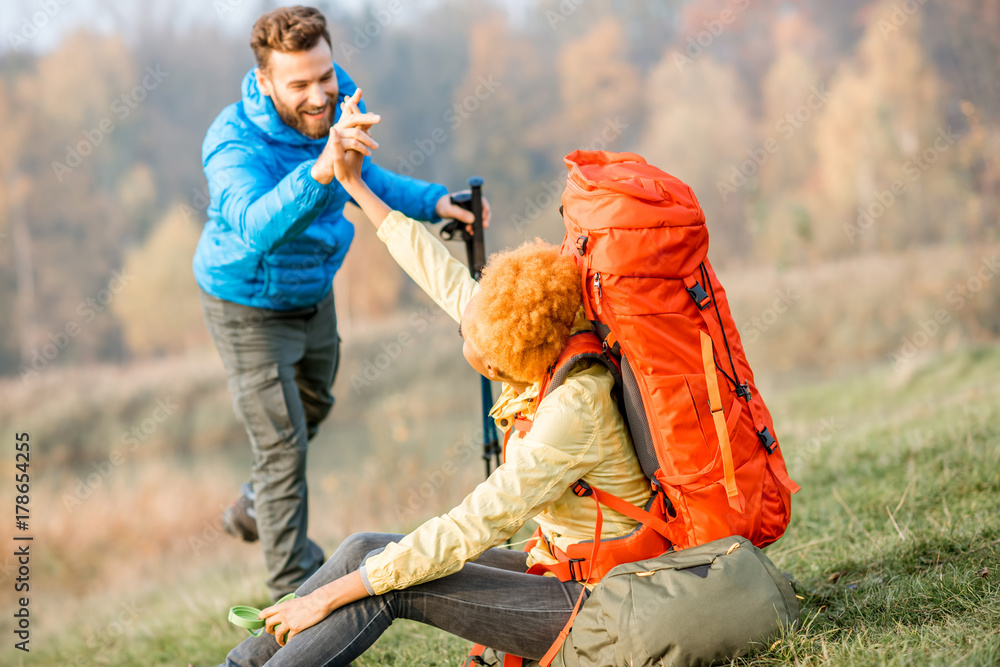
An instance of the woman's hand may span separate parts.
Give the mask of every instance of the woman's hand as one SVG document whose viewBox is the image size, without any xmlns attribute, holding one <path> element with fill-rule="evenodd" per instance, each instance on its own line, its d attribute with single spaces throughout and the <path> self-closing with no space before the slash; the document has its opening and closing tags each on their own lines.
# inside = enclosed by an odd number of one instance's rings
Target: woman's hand
<svg viewBox="0 0 1000 667">
<path fill-rule="evenodd" d="M 340 183 L 346 187 L 360 182 L 362 165 L 365 156 L 370 155 L 370 151 L 361 152 L 362 148 L 345 148 L 343 143 L 347 143 L 339 133 L 335 125 L 330 132 L 330 140 L 323 152 L 331 150 L 330 160 L 333 168 L 334 176 Z"/>
<path fill-rule="evenodd" d="M 267 632 L 274 635 L 279 645 L 283 647 L 292 637 L 326 618 L 330 612 L 326 603 L 315 592 L 306 596 L 289 600 L 283 603 L 271 606 L 262 610 L 258 618 L 266 621 L 265 628 Z"/>
<path fill-rule="evenodd" d="M 338 156 L 343 159 L 348 170 L 343 173 L 346 178 L 353 174 L 352 170 L 357 169 L 357 178 L 360 179 L 360 168 L 364 156 L 370 156 L 372 150 L 378 149 L 378 143 L 370 136 L 369 131 L 372 125 L 380 122 L 380 116 L 372 113 L 361 113 L 358 105 L 362 92 L 359 88 L 355 93 L 341 104 L 342 114 L 340 119 L 331 129 L 327 144 L 311 169 L 311 176 L 319 183 L 328 184 L 335 178 L 344 182 L 336 171 Z"/>
<path fill-rule="evenodd" d="M 271 606 L 261 611 L 258 618 L 266 621 L 264 630 L 274 635 L 279 646 L 285 646 L 291 638 L 318 623 L 340 607 L 368 596 L 361 574 L 356 570 L 318 588 L 310 594 Z"/>
</svg>

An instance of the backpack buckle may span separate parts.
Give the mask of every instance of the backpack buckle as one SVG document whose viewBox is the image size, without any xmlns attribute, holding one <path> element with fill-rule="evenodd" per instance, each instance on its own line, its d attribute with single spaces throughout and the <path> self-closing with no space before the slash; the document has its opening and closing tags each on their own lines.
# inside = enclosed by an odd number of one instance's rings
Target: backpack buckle
<svg viewBox="0 0 1000 667">
<path fill-rule="evenodd" d="M 766 425 L 762 430 L 757 433 L 758 437 L 768 454 L 773 454 L 776 449 L 776 440 L 770 432 Z"/>
<path fill-rule="evenodd" d="M 578 497 L 588 497 L 593 494 L 593 490 L 589 484 L 580 479 L 578 480 L 572 485 L 571 489 Z"/>
<path fill-rule="evenodd" d="M 703 310 L 708 307 L 711 303 L 709 295 L 699 282 L 695 282 L 692 286 L 686 288 L 686 290 L 692 298 L 700 310 Z"/>
<path fill-rule="evenodd" d="M 652 491 L 662 497 L 664 506 L 664 510 L 670 518 L 676 518 L 677 514 L 676 510 L 667 494 L 665 489 L 661 482 L 655 478 L 650 479 Z"/>
<path fill-rule="evenodd" d="M 577 238 L 576 241 L 576 247 L 579 255 L 582 256 L 585 254 L 587 245 L 589 237 L 585 235 Z"/>
<path fill-rule="evenodd" d="M 580 582 L 584 582 L 587 580 L 583 575 L 583 567 L 581 564 L 587 559 L 583 558 L 569 558 L 568 563 L 570 576 L 572 577 L 573 581 Z"/>
<path fill-rule="evenodd" d="M 752 400 L 752 395 L 749 388 L 749 383 L 746 381 L 742 381 L 744 382 L 738 384 L 735 391 L 738 397 L 744 398 L 747 402 L 748 401 Z"/>
<path fill-rule="evenodd" d="M 602 341 L 602 352 L 607 356 L 613 355 L 619 359 L 621 355 L 621 351 L 619 342 L 616 336 L 609 329 L 607 334 Z"/>
</svg>

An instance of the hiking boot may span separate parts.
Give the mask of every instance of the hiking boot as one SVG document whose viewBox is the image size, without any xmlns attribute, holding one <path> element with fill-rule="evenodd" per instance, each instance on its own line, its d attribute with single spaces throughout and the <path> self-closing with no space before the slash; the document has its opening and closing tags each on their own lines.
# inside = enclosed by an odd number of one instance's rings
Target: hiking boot
<svg viewBox="0 0 1000 667">
<path fill-rule="evenodd" d="M 254 507 L 254 493 L 249 483 L 244 483 L 241 489 L 241 495 L 231 503 L 229 507 L 223 512 L 222 523 L 225 531 L 231 535 L 241 539 L 246 542 L 255 542 L 259 538 Z"/>
</svg>

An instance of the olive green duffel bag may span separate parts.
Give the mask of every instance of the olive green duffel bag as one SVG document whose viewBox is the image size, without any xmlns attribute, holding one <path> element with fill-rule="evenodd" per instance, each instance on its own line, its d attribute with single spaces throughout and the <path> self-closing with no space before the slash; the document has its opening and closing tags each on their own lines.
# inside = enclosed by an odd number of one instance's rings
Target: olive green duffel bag
<svg viewBox="0 0 1000 667">
<path fill-rule="evenodd" d="M 635 667 L 651 665 L 670 667 L 692 667 L 724 662 L 746 654 L 754 643 L 766 645 L 784 631 L 791 631 L 797 625 L 800 604 L 791 585 L 763 552 L 742 537 L 731 537 L 646 560 L 614 567 L 599 583 L 581 609 L 567 639 L 552 663 L 554 667 Z M 502 654 L 493 656 L 502 664 Z"/>
</svg>

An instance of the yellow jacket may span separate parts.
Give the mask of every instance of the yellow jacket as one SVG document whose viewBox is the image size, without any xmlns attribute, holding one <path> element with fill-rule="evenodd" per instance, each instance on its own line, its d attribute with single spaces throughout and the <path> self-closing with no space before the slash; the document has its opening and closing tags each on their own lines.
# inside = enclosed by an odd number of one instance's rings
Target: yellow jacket
<svg viewBox="0 0 1000 667">
<path fill-rule="evenodd" d="M 518 411 L 533 419 L 533 427 L 523 438 L 513 433 L 507 445 L 505 462 L 449 513 L 431 519 L 366 562 L 361 572 L 371 593 L 380 594 L 395 589 L 401 589 L 455 573 L 486 550 L 504 542 L 532 517 L 539 523 L 546 539 L 561 549 L 578 542 L 593 539 L 596 515 L 594 499 L 577 497 L 569 488 L 580 478 L 641 508 L 648 499 L 651 490 L 638 462 L 629 435 L 612 395 L 613 377 L 602 365 L 581 365 L 535 409 L 539 386 L 534 384 L 519 395 L 506 385 L 491 413 L 501 431 L 508 432 Z M 462 263 L 454 259 L 441 242 L 417 222 L 393 210 L 379 228 L 378 235 L 398 263 L 447 314 L 457 321 L 479 286 Z M 635 521 L 605 507 L 602 538 L 625 536 L 637 526 Z M 557 562 L 543 540 L 528 555 L 528 564 Z M 591 327 L 580 311 L 573 330 Z"/>
</svg>

